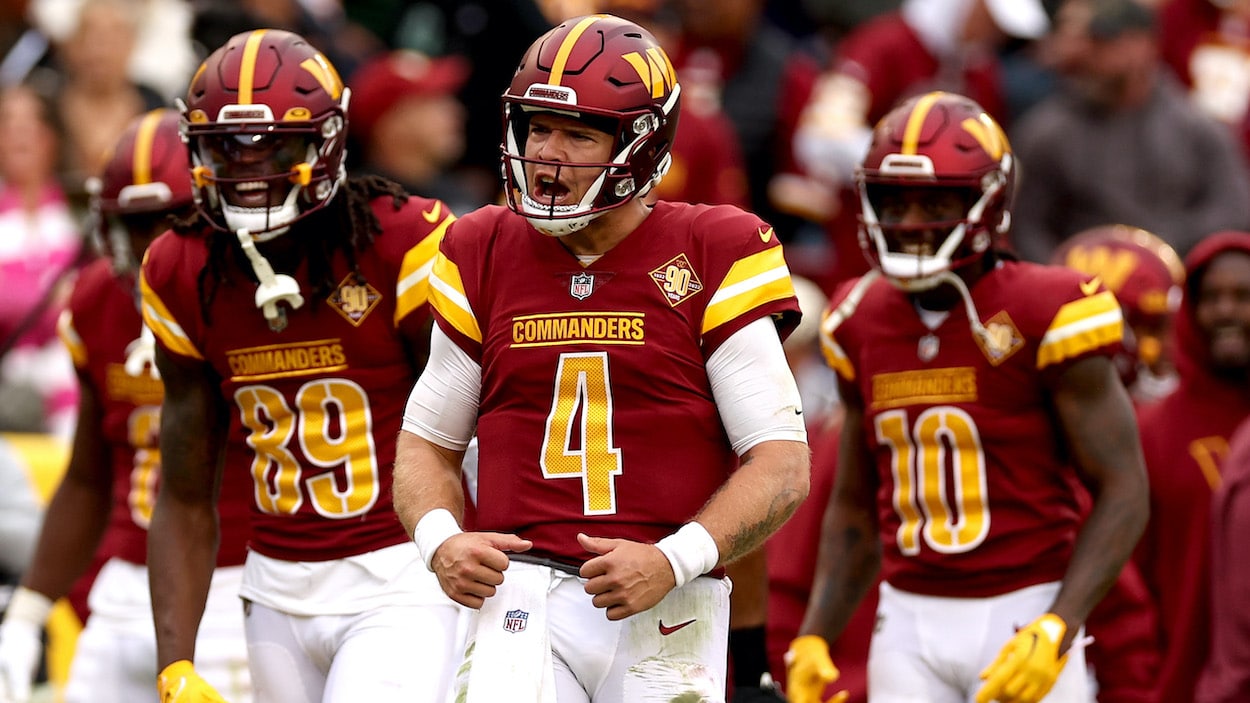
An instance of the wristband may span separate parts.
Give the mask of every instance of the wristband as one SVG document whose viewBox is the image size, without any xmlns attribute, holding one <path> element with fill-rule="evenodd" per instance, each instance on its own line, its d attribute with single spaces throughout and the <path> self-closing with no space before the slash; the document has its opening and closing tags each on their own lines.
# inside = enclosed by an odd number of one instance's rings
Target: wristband
<svg viewBox="0 0 1250 703">
<path fill-rule="evenodd" d="M 53 601 L 41 593 L 19 585 L 14 591 L 5 612 L 5 622 L 22 623 L 38 628 L 42 628 L 49 616 L 53 606 Z"/>
<path fill-rule="evenodd" d="M 413 534 L 413 539 L 417 546 L 422 560 L 429 570 L 433 571 L 432 560 L 435 552 L 441 544 L 451 537 L 463 531 L 450 511 L 444 508 L 436 508 L 426 513 L 418 522 Z"/>
<path fill-rule="evenodd" d="M 691 522 L 686 524 L 676 532 L 662 539 L 655 545 L 667 558 L 672 568 L 676 583 L 675 588 L 679 588 L 695 578 L 711 571 L 719 562 L 719 550 L 713 538 L 703 526 L 697 522 Z"/>
</svg>

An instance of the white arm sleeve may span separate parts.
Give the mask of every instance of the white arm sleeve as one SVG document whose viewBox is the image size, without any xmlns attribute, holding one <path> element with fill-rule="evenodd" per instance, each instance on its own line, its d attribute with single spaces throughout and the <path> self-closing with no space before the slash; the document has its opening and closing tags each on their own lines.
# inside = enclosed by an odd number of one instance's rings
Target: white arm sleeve
<svg viewBox="0 0 1250 703">
<path fill-rule="evenodd" d="M 404 415 L 402 429 L 447 449 L 464 452 L 474 434 L 481 390 L 481 368 L 435 324 L 432 332 L 430 355 L 426 367 L 411 392 Z"/>
<path fill-rule="evenodd" d="M 799 393 L 771 317 L 764 317 L 749 324 L 730 336 L 708 359 L 706 369 L 721 419 L 735 452 L 740 456 L 757 444 L 770 440 L 806 441 L 807 436 Z"/>
</svg>

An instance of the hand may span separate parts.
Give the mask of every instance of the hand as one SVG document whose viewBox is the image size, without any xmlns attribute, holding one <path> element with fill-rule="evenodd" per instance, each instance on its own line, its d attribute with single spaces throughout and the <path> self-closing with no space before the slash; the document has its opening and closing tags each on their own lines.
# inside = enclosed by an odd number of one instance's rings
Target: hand
<svg viewBox="0 0 1250 703">
<path fill-rule="evenodd" d="M 817 635 L 804 635 L 793 640 L 784 658 L 787 668 L 787 679 L 786 694 L 792 703 L 821 703 L 825 688 L 839 677 L 840 673 L 830 658 L 828 645 L 824 639 Z M 843 689 L 822 703 L 844 703 L 849 696 L 849 692 Z"/>
<path fill-rule="evenodd" d="M 20 585 L 14 591 L 8 603 L 4 621 L 0 626 L 0 703 L 25 703 L 30 699 L 32 685 L 43 648 L 42 639 L 43 628 L 53 607 L 53 601 L 42 593 Z"/>
<path fill-rule="evenodd" d="M 980 679 L 987 681 L 976 694 L 976 703 L 988 703 L 995 700 L 1001 703 L 1036 703 L 1049 692 L 1066 663 L 1067 655 L 1059 656 L 1058 651 L 1067 629 L 1066 623 L 1056 615 L 1048 612 L 1020 630 L 1003 648 L 995 660 L 981 672 Z"/>
<path fill-rule="evenodd" d="M 166 667 L 158 676 L 158 686 L 161 703 L 227 703 L 221 695 L 195 672 L 193 664 L 188 660 L 179 660 Z"/>
<path fill-rule="evenodd" d="M 659 603 L 676 585 L 673 569 L 666 556 L 654 545 L 619 539 L 592 537 L 579 533 L 577 537 L 580 545 L 589 552 L 600 555 L 587 561 L 580 570 L 579 575 L 587 580 L 584 590 L 593 597 L 592 602 L 594 606 L 605 609 L 608 620 L 620 620 L 649 609 Z"/>
<path fill-rule="evenodd" d="M 0 703 L 25 703 L 30 699 L 32 685 L 42 652 L 41 627 L 12 618 L 0 625 Z"/>
<path fill-rule="evenodd" d="M 430 564 L 444 592 L 453 600 L 467 607 L 479 609 L 486 598 L 493 596 L 504 579 L 503 573 L 508 567 L 510 562 L 505 552 L 522 552 L 531 548 L 533 543 L 512 534 L 479 532 L 457 533 L 444 541 L 436 550 Z"/>
</svg>

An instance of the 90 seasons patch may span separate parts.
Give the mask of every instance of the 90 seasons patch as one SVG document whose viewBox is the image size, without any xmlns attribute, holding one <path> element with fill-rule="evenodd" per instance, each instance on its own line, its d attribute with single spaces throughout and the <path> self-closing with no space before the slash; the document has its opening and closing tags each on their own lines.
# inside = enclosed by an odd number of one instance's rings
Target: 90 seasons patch
<svg viewBox="0 0 1250 703">
<path fill-rule="evenodd" d="M 358 280 L 354 272 L 348 274 L 327 299 L 329 305 L 355 326 L 359 326 L 367 316 L 377 305 L 381 298 L 381 294 L 369 284 Z"/>
<path fill-rule="evenodd" d="M 703 286 L 684 253 L 675 257 L 665 264 L 649 273 L 652 278 L 670 304 L 674 307 L 702 290 Z"/>
</svg>

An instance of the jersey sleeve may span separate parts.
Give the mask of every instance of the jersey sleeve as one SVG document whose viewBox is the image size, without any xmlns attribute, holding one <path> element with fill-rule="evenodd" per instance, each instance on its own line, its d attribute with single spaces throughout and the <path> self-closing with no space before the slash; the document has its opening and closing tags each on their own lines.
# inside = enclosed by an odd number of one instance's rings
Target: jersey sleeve
<svg viewBox="0 0 1250 703">
<path fill-rule="evenodd" d="M 1072 285 L 1067 300 L 1060 305 L 1043 334 L 1038 346 L 1036 364 L 1038 371 L 1056 369 L 1092 354 L 1110 355 L 1116 353 L 1123 338 L 1123 320 L 1122 309 L 1113 294 L 1103 286 L 1098 277 L 1083 278 Z"/>
<path fill-rule="evenodd" d="M 731 252 L 732 260 L 725 262 L 727 270 L 710 297 L 704 312 L 701 332 L 705 353 L 709 354 L 734 333 L 756 319 L 767 315 L 772 317 L 783 340 L 794 330 L 800 318 L 800 310 L 781 243 L 771 226 L 756 217 L 735 208 L 715 208 L 697 221 L 695 225 L 715 232 L 709 246 Z"/>
<path fill-rule="evenodd" d="M 413 327 L 422 328 L 425 318 L 419 313 L 430 300 L 430 288 L 429 279 L 439 248 L 439 244 L 448 228 L 456 218 L 450 209 L 441 200 L 421 199 L 401 211 L 409 214 L 409 221 L 400 225 L 419 232 L 411 246 L 403 254 L 397 279 L 396 304 L 394 324 L 396 328 L 402 330 Z"/>
<path fill-rule="evenodd" d="M 466 284 L 466 273 L 474 281 L 476 277 L 474 270 L 477 260 L 473 255 L 473 247 L 465 246 L 469 236 L 459 232 L 473 229 L 475 222 L 471 215 L 456 221 L 456 225 L 448 230 L 448 236 L 443 237 L 429 275 L 428 294 L 436 322 L 448 337 L 477 363 L 481 364 L 483 336 L 478 318 L 470 302 Z"/>
<path fill-rule="evenodd" d="M 196 279 L 196 273 L 180 273 L 172 264 L 179 260 L 174 233 L 168 233 L 155 240 L 145 253 L 140 273 L 141 311 L 144 322 L 153 333 L 160 344 L 174 355 L 198 361 L 205 361 L 204 353 L 197 346 L 185 327 L 186 321 L 178 319 L 174 312 L 176 302 L 182 299 L 189 300 L 191 305 L 197 305 L 198 296 L 194 294 L 195 286 L 191 285 L 192 295 L 180 295 L 175 287 L 180 275 L 188 276 L 193 283 Z"/>
</svg>

